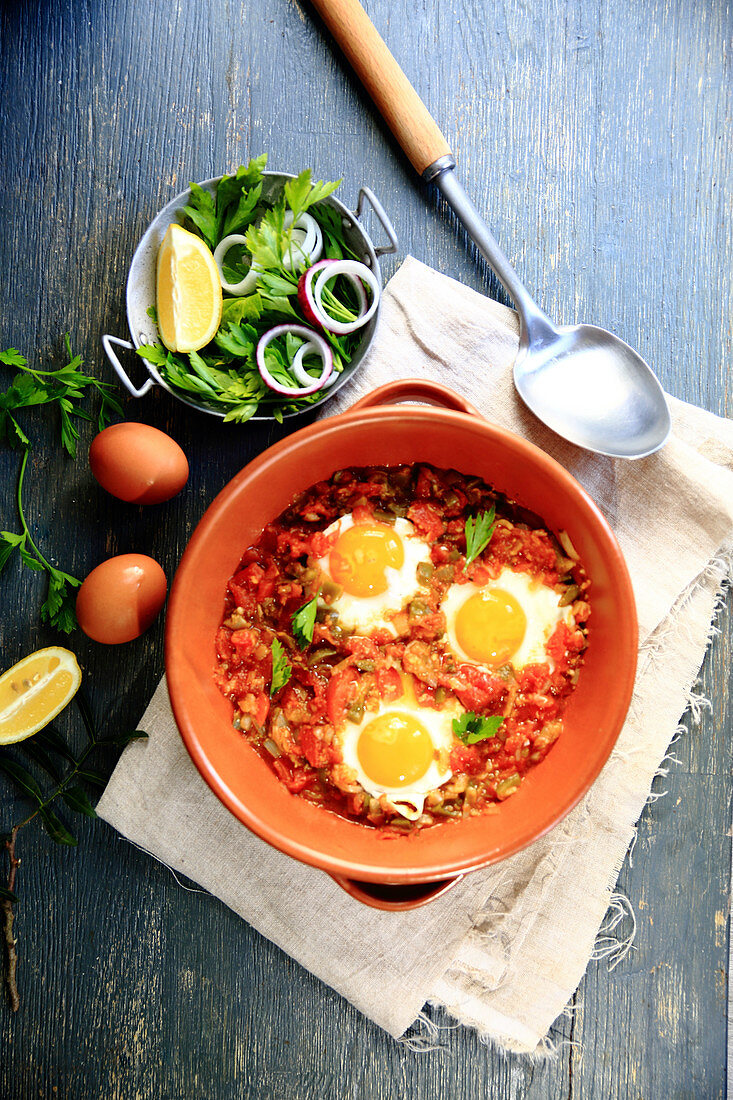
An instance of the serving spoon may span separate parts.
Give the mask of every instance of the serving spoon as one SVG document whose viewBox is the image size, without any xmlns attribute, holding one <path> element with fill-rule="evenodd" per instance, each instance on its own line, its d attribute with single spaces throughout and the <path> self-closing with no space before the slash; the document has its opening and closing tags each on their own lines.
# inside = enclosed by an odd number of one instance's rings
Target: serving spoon
<svg viewBox="0 0 733 1100">
<path fill-rule="evenodd" d="M 576 445 L 601 454 L 629 459 L 645 457 L 663 447 L 671 430 L 670 415 L 663 389 L 649 366 L 629 345 L 608 331 L 591 325 L 556 326 L 532 298 L 455 174 L 456 163 L 443 134 L 357 0 L 311 0 L 407 156 L 425 182 L 436 184 L 513 300 L 520 320 L 520 344 L 513 371 L 516 390 L 530 410 L 551 429 Z"/>
</svg>

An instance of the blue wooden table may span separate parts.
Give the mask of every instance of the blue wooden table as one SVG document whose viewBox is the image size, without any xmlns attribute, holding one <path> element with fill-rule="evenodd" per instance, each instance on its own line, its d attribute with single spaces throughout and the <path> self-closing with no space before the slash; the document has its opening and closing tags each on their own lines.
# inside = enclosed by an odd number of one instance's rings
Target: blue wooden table
<svg viewBox="0 0 733 1100">
<path fill-rule="evenodd" d="M 171 874 L 95 820 L 82 827 L 77 849 L 58 848 L 31 826 L 19 839 L 18 911 L 20 1011 L 0 1007 L 0 1096 L 11 1098 L 373 1098 L 720 1097 L 725 1086 L 731 724 L 730 613 L 725 610 L 701 673 L 700 692 L 714 703 L 674 746 L 680 763 L 654 785 L 659 798 L 643 812 L 634 856 L 618 882 L 636 912 L 635 947 L 615 969 L 592 962 L 566 1017 L 554 1027 L 560 1056 L 544 1064 L 500 1056 L 463 1028 L 445 1033 L 442 1051 L 416 1054 L 398 1045 L 213 898 L 182 889 Z M 546 310 L 560 321 L 587 320 L 609 327 L 642 352 L 672 394 L 730 416 L 731 7 L 727 0 L 541 0 L 493 5 L 474 0 L 368 0 L 369 13 L 446 133 L 468 190 Z M 372 187 L 390 212 L 405 252 L 496 297 L 502 293 L 440 200 L 423 188 L 341 59 L 311 7 L 299 0 L 7 0 L 0 13 L 0 139 L 4 168 L 0 199 L 0 347 L 15 346 L 42 364 L 58 358 L 65 331 L 93 374 L 110 378 L 99 347 L 102 332 L 125 334 L 124 287 L 131 252 L 152 215 L 190 180 L 211 177 L 265 150 L 274 169 L 312 167 L 317 178 L 344 178 L 343 200 L 352 203 L 362 182 Z M 228 431 L 157 392 L 125 411 L 170 432 L 188 453 L 192 474 L 184 494 L 157 510 L 115 503 L 92 483 L 85 457 L 93 428 L 85 426 L 77 462 L 61 456 L 54 425 L 38 414 L 25 491 L 28 518 L 41 548 L 68 571 L 81 577 L 110 553 L 149 552 L 171 576 L 192 529 L 218 488 L 284 430 L 259 424 Z M 163 669 L 162 622 L 139 640 L 112 652 L 75 633 L 68 642 L 80 657 L 93 710 L 108 731 L 134 727 Z M 59 636 L 39 622 L 43 580 L 14 562 L 2 576 L 0 628 L 3 667 Z M 0 445 L 1 527 L 13 529 L 18 455 Z M 3 828 L 16 810 L 10 788 L 0 787 Z M 78 718 L 69 711 L 64 721 L 71 736 Z"/>
</svg>

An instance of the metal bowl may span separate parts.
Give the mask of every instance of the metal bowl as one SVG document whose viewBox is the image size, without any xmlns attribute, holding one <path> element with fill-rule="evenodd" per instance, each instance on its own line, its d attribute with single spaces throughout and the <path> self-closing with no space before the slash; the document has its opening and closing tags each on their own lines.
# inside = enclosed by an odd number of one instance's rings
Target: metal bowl
<svg viewBox="0 0 733 1100">
<path fill-rule="evenodd" d="M 150 362 L 139 358 L 149 376 L 140 386 L 134 384 L 118 357 L 115 346 L 131 350 L 159 340 L 157 325 L 148 312 L 156 303 L 156 261 L 161 242 L 170 224 L 179 220 L 177 216 L 192 196 L 189 188 L 170 201 L 156 216 L 146 230 L 135 251 L 129 270 L 126 289 L 127 319 L 132 342 L 106 333 L 102 339 L 104 350 L 119 379 L 132 396 L 140 398 L 157 384 L 182 403 L 213 416 L 223 418 L 224 412 L 190 396 L 180 393 L 170 386 Z M 322 201 L 341 213 L 346 243 L 359 259 L 373 271 L 381 289 L 382 283 L 378 259 L 381 255 L 397 252 L 397 238 L 390 220 L 378 199 L 368 187 L 361 187 L 356 208 L 353 212 L 332 195 Z M 370 347 L 376 331 L 379 313 L 379 307 L 363 330 L 362 338 L 351 361 L 333 385 L 317 400 L 293 412 L 285 413 L 284 417 L 293 417 L 314 409 L 325 403 L 357 370 Z M 365 202 L 372 208 L 388 239 L 388 245 L 375 247 L 360 221 Z M 280 197 L 286 180 L 296 178 L 290 173 L 264 172 L 262 197 L 265 202 L 274 202 Z M 222 176 L 201 182 L 200 186 L 213 193 Z M 254 415 L 251 420 L 273 420 L 272 414 Z"/>
</svg>

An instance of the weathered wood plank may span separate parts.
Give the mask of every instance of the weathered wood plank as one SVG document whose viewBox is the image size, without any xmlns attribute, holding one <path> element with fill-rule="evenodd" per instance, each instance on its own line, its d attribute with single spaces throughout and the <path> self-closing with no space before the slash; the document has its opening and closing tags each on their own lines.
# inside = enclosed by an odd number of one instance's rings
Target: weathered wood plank
<svg viewBox="0 0 733 1100">
<path fill-rule="evenodd" d="M 669 793 L 644 811 L 633 866 L 625 868 L 620 882 L 638 913 L 635 948 L 613 972 L 593 963 L 577 997 L 574 1019 L 559 1023 L 560 1058 L 540 1065 L 500 1057 L 463 1030 L 446 1032 L 443 1053 L 404 1050 L 208 895 L 184 892 L 166 870 L 95 822 L 83 830 L 78 851 L 56 850 L 37 832 L 21 835 L 21 1013 L 0 1012 L 0 1095 L 11 1097 L 164 1097 L 391 1098 L 720 1096 L 724 1086 L 729 849 L 731 633 L 729 613 L 705 663 L 701 686 L 716 706 L 674 749 L 683 763 L 658 784 Z M 730 223 L 724 207 L 731 174 L 730 5 L 657 0 L 630 7 L 621 0 L 507 1 L 490 7 L 478 0 L 368 0 L 367 9 L 452 143 L 464 183 L 540 300 L 558 318 L 606 324 L 642 350 L 674 394 L 730 415 Z M 292 0 L 243 0 L 239 3 L 85 0 L 63 5 L 18 0 L 0 11 L 0 143 L 5 155 L 0 244 L 1 345 L 52 352 L 66 329 L 92 369 L 106 377 L 99 341 L 103 330 L 124 334 L 124 282 L 132 249 L 152 214 L 190 179 L 208 177 L 266 148 L 278 169 L 312 166 L 322 178 L 344 177 L 344 201 L 353 201 L 362 181 L 373 187 L 392 215 L 405 251 L 495 296 L 501 292 L 435 195 L 426 195 L 307 4 Z M 151 511 L 120 505 L 91 485 L 83 454 L 74 465 L 51 447 L 56 427 L 34 419 L 35 453 L 27 487 L 28 514 L 40 543 L 79 576 L 112 552 L 136 549 L 154 554 L 171 575 L 196 521 L 217 489 L 283 430 L 256 425 L 230 432 L 158 394 L 128 405 L 128 415 L 170 431 L 190 455 L 192 477 L 182 497 Z M 111 655 L 82 637 L 74 638 L 96 711 L 114 728 L 135 724 L 162 670 L 162 626 Z M 2 580 L 1 648 L 7 663 L 55 636 L 38 623 L 41 581 L 13 564 Z M 2 527 L 15 525 L 10 494 L 18 458 L 1 447 Z"/>
</svg>

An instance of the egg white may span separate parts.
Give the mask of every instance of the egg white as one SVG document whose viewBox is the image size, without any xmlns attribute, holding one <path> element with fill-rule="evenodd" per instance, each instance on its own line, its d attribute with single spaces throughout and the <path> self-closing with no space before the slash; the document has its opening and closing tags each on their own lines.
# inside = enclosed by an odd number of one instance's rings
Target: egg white
<svg viewBox="0 0 733 1100">
<path fill-rule="evenodd" d="M 544 663 L 554 664 L 546 652 L 545 645 L 561 621 L 571 626 L 574 622 L 570 606 L 558 607 L 561 594 L 526 573 L 513 571 L 505 566 L 496 579 L 492 579 L 484 586 L 478 586 L 472 582 L 452 585 L 442 603 L 441 608 L 445 614 L 447 625 L 446 633 L 450 647 L 462 660 L 475 664 L 482 664 L 468 656 L 459 644 L 456 634 L 456 617 L 460 609 L 469 598 L 488 589 L 501 589 L 515 598 L 524 612 L 527 622 L 525 635 L 517 651 L 509 660 L 515 669 L 520 669 L 529 664 Z"/>
<path fill-rule="evenodd" d="M 440 710 L 418 706 L 411 691 L 401 698 L 389 703 L 382 702 L 378 711 L 367 712 L 359 724 L 346 723 L 337 733 L 337 740 L 340 744 L 344 764 L 352 770 L 358 783 L 374 798 L 386 797 L 391 807 L 408 820 L 415 820 L 421 816 L 427 794 L 445 784 L 453 775 L 449 765 L 449 754 L 455 740 L 452 730 L 452 720 L 462 714 L 463 710 L 456 700 L 450 701 Z M 434 752 L 432 761 L 423 775 L 409 784 L 398 787 L 386 787 L 376 782 L 364 772 L 358 754 L 358 744 L 361 734 L 367 725 L 380 715 L 394 712 L 413 716 L 428 732 L 432 741 Z"/>
<path fill-rule="evenodd" d="M 368 634 L 378 629 L 389 629 L 396 634 L 391 622 L 385 618 L 387 613 L 400 611 L 421 589 L 416 576 L 417 564 L 430 561 L 430 545 L 416 533 L 415 526 L 408 520 L 397 516 L 393 526 L 403 543 L 404 561 L 400 568 L 386 567 L 385 572 L 387 587 L 383 593 L 366 597 L 353 596 L 344 591 L 328 606 L 338 614 L 341 627 L 360 634 Z M 348 513 L 332 523 L 325 530 L 324 534 L 342 533 L 354 526 L 352 514 Z M 331 579 L 329 553 L 316 562 L 325 575 Z M 324 601 L 319 600 L 320 606 L 327 606 Z"/>
</svg>

